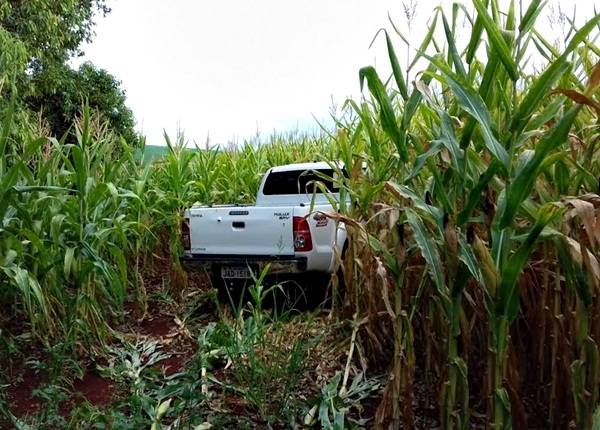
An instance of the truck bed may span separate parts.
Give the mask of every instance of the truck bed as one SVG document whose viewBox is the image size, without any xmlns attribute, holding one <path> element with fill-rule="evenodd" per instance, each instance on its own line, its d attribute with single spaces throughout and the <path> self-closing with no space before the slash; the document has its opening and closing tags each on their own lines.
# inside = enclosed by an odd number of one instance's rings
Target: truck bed
<svg viewBox="0 0 600 430">
<path fill-rule="evenodd" d="M 293 233 L 293 207 L 272 207 L 219 205 L 210 207 L 192 207 L 189 211 L 190 222 L 193 227 L 191 231 L 191 253 L 198 255 L 220 255 L 271 256 L 275 255 L 288 256 L 294 256 Z"/>
</svg>

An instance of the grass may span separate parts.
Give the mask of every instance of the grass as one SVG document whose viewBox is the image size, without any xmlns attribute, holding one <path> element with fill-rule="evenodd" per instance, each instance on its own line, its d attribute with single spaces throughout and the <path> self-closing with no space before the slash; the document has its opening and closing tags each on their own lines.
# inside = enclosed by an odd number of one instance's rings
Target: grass
<svg viewBox="0 0 600 430">
<path fill-rule="evenodd" d="M 4 396 L 0 396 L 4 419 L 22 426 L 80 427 L 95 421 L 111 428 L 166 428 L 247 426 L 398 427 L 591 428 L 598 423 L 599 392 L 598 371 L 600 256 L 600 157 L 598 141 L 599 15 L 580 27 L 567 20 L 566 39 L 559 50 L 534 29 L 544 3 L 532 0 L 519 12 L 513 1 L 503 10 L 496 0 L 472 0 L 471 7 L 435 8 L 428 33 L 403 70 L 395 53 L 404 38 L 385 33 L 392 73 L 388 78 L 369 65 L 358 72 L 363 98 L 348 101 L 335 131 L 318 136 L 276 135 L 262 145 L 247 143 L 234 150 L 187 150 L 183 139 L 167 140 L 166 154 L 148 165 L 139 161 L 134 150 L 84 110 L 71 135 L 57 141 L 12 112 L 10 102 L 0 111 L 0 301 L 3 311 L 0 324 L 1 367 L 16 366 L 35 344 L 50 381 L 39 393 L 48 406 L 46 411 L 17 422 Z M 325 317 L 278 318 L 261 307 L 261 282 L 255 284 L 253 302 L 229 316 L 200 300 L 187 309 L 188 299 L 204 289 L 205 282 L 185 273 L 178 263 L 180 212 L 192 203 L 251 203 L 264 173 L 272 165 L 315 160 L 343 160 L 350 175 L 341 188 L 351 203 L 340 205 L 337 220 L 345 223 L 351 239 L 342 266 L 346 287 L 345 302 Z M 120 328 L 132 317 L 151 322 L 157 308 L 168 304 L 195 341 L 185 370 L 167 377 L 154 366 L 167 345 L 124 339 Z M 60 414 L 59 402 L 86 362 L 108 361 L 97 366 L 122 387 L 117 400 L 107 410 L 84 403 L 67 418 Z M 527 66 L 532 56 L 546 60 L 539 72 Z M 462 19 L 471 30 L 470 38 L 457 37 Z M 71 360 L 62 375 L 56 363 L 67 356 Z M 308 378 L 330 362 L 322 377 Z"/>
</svg>

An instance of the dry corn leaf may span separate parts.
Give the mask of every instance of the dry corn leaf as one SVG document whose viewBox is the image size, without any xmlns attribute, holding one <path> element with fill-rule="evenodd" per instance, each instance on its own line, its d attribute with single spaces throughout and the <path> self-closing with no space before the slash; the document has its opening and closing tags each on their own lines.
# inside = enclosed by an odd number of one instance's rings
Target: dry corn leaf
<svg viewBox="0 0 600 430">
<path fill-rule="evenodd" d="M 569 245 L 568 251 L 571 256 L 576 263 L 583 267 L 584 265 L 584 258 L 582 254 L 581 246 L 580 242 L 573 239 L 565 236 L 567 244 Z M 587 255 L 586 262 L 587 268 L 591 273 L 596 284 L 596 286 L 600 286 L 600 264 L 595 256 L 587 250 Z"/>
<path fill-rule="evenodd" d="M 600 236 L 596 235 L 597 230 L 596 221 L 596 213 L 594 205 L 587 201 L 580 199 L 567 199 L 563 202 L 572 208 L 566 214 L 565 218 L 569 221 L 577 217 L 580 219 L 583 224 L 585 230 L 589 241 L 592 246 L 600 245 Z"/>
<path fill-rule="evenodd" d="M 376 268 L 376 272 L 377 276 L 381 279 L 382 283 L 383 290 L 382 295 L 385 306 L 388 313 L 393 320 L 397 319 L 395 313 L 393 310 L 389 301 L 389 296 L 388 281 L 387 272 L 382 262 L 379 257 L 375 257 L 377 267 Z"/>
</svg>

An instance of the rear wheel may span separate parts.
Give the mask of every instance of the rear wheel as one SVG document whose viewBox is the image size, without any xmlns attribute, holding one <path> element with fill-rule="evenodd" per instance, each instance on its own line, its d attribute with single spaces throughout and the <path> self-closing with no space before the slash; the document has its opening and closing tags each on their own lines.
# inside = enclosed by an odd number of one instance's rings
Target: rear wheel
<svg viewBox="0 0 600 430">
<path fill-rule="evenodd" d="M 331 275 L 323 272 L 308 272 L 300 274 L 290 275 L 287 280 L 282 286 L 288 308 L 300 310 L 312 310 L 327 303 L 329 287 L 331 279 Z"/>
</svg>

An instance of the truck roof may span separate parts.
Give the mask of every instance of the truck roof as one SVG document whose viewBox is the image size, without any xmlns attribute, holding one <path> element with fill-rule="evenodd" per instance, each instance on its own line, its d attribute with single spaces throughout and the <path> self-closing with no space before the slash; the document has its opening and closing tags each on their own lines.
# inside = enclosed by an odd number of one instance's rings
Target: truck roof
<svg viewBox="0 0 600 430">
<path fill-rule="evenodd" d="M 340 162 L 326 162 L 322 161 L 320 162 L 314 162 L 298 163 L 276 166 L 272 167 L 271 172 L 279 172 L 299 170 L 316 170 L 331 169 L 331 165 L 337 164 L 340 168 L 344 165 Z"/>
</svg>

